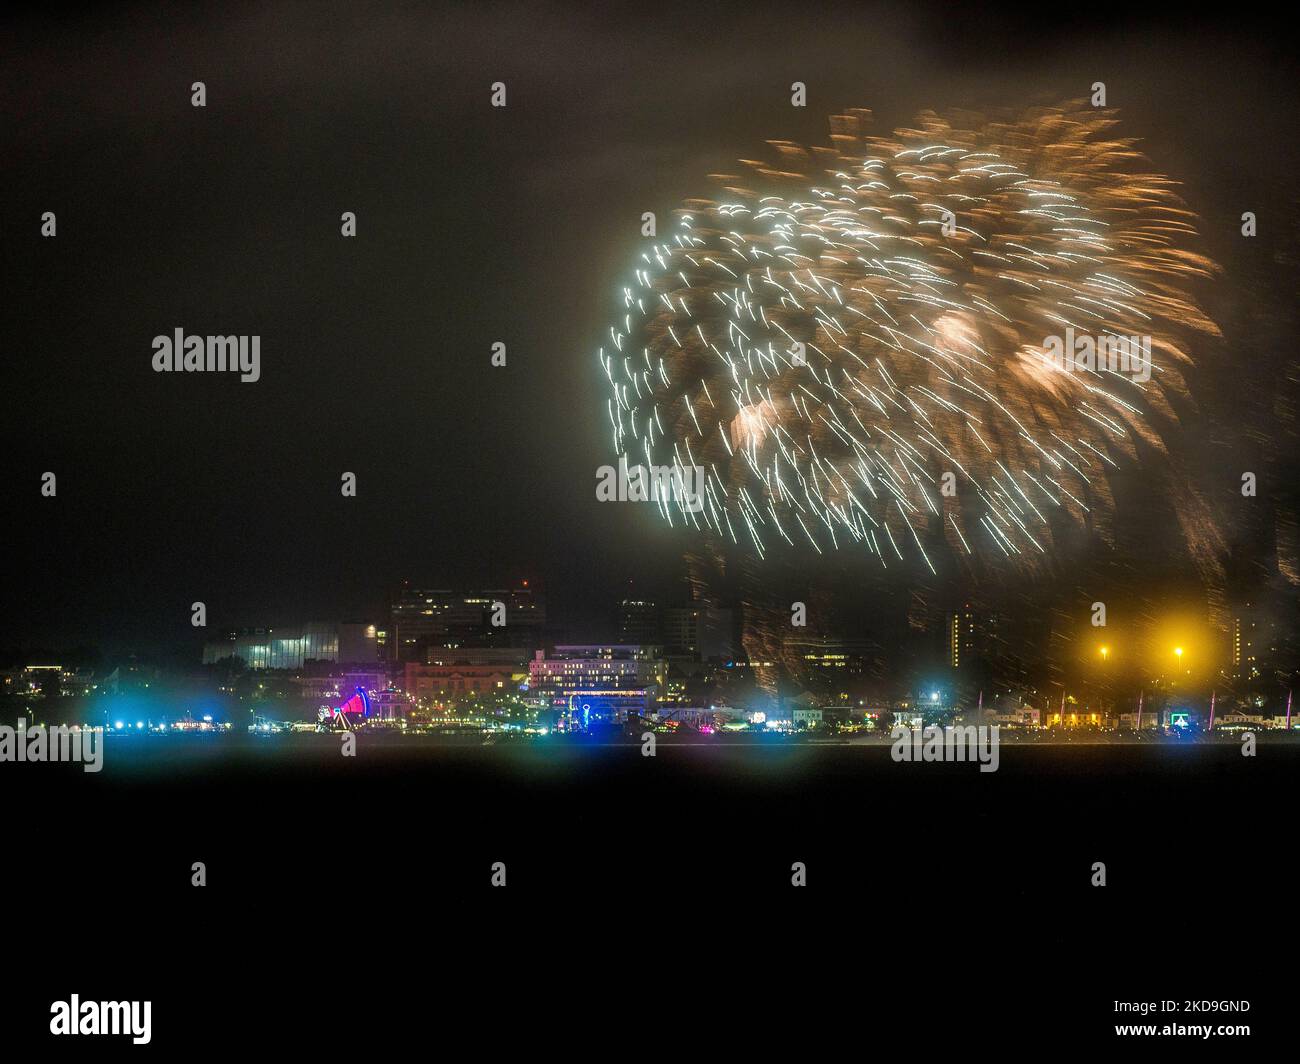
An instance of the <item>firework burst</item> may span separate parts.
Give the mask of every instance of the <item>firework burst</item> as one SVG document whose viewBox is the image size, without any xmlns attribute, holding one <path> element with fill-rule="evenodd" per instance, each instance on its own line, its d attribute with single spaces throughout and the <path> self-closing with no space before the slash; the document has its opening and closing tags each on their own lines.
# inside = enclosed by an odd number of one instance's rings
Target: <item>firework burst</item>
<svg viewBox="0 0 1300 1064">
<path fill-rule="evenodd" d="M 726 193 L 716 201 L 689 201 L 672 234 L 643 252 L 599 360 L 609 382 L 608 417 L 615 452 L 626 465 L 702 469 L 699 499 L 659 498 L 664 519 L 764 556 L 778 543 L 814 552 L 859 550 L 886 567 L 916 556 L 933 570 L 935 550 L 984 555 L 1031 568 L 1052 554 L 1063 521 L 1106 531 L 1115 505 L 1108 478 L 1127 464 L 1169 461 L 1165 438 L 1185 404 L 1193 337 L 1218 333 L 1188 289 L 1216 268 L 1195 250 L 1194 220 L 1163 177 L 1147 173 L 1131 142 L 1105 136 L 1115 119 L 1088 107 L 1034 110 L 1011 122 L 923 115 L 919 127 L 885 138 L 865 135 L 866 111 L 832 118 L 832 147 L 808 149 L 778 141 L 779 164 L 744 161 L 749 175 L 722 179 Z M 1045 340 L 1067 334 L 1151 337 L 1150 379 L 1104 366 L 1088 372 L 1066 371 L 1046 359 Z"/>
</svg>

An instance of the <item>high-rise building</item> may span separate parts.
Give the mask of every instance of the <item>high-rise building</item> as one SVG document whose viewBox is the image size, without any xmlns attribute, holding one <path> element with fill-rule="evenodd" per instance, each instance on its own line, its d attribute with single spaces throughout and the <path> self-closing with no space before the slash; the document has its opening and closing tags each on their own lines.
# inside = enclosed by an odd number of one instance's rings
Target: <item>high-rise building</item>
<svg viewBox="0 0 1300 1064">
<path fill-rule="evenodd" d="M 393 659 L 402 662 L 425 662 L 430 648 L 483 647 L 516 647 L 531 650 L 541 646 L 545 615 L 543 598 L 525 584 L 512 589 L 489 589 L 478 591 L 404 588 L 392 606 L 386 641 Z"/>
<path fill-rule="evenodd" d="M 702 661 L 729 661 L 743 655 L 739 612 L 730 608 L 707 606 L 700 620 L 699 635 L 699 653 Z"/>
<path fill-rule="evenodd" d="M 1257 657 L 1255 644 L 1258 626 L 1249 603 L 1244 605 L 1233 619 L 1232 650 L 1231 656 L 1234 676 L 1247 677 L 1256 666 Z"/>
<path fill-rule="evenodd" d="M 698 604 L 680 607 L 670 607 L 665 612 L 665 651 L 670 655 L 698 660 L 700 656 L 700 629 L 704 608 Z"/>
<path fill-rule="evenodd" d="M 1236 678 L 1244 680 L 1257 680 L 1271 674 L 1277 660 L 1278 630 L 1272 621 L 1268 610 L 1252 600 L 1241 603 L 1233 612 L 1231 647 L 1232 673 Z"/>
<path fill-rule="evenodd" d="M 664 613 L 664 649 L 666 654 L 673 657 L 683 657 L 698 661 L 729 660 L 737 656 L 741 644 L 734 611 L 701 603 L 669 608 Z"/>
<path fill-rule="evenodd" d="M 619 631 L 620 644 L 653 646 L 663 643 L 663 636 L 658 605 L 652 601 L 624 599 L 620 604 Z"/>
<path fill-rule="evenodd" d="M 955 670 L 979 661 L 989 663 L 996 657 L 998 642 L 998 617 L 996 613 L 978 609 L 967 603 L 960 610 L 948 612 L 946 619 L 946 639 L 949 665 Z"/>
</svg>

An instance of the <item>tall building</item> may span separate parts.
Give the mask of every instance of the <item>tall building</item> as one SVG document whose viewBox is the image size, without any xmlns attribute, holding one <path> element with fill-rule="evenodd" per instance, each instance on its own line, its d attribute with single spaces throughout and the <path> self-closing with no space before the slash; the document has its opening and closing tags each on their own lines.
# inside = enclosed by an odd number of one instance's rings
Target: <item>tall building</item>
<svg viewBox="0 0 1300 1064">
<path fill-rule="evenodd" d="M 671 657 L 685 657 L 695 661 L 730 660 L 737 656 L 741 644 L 737 623 L 738 617 L 734 611 L 701 603 L 669 608 L 664 613 L 664 651 Z"/>
<path fill-rule="evenodd" d="M 545 617 L 544 600 L 525 583 L 517 588 L 473 591 L 404 588 L 392 606 L 385 640 L 393 659 L 400 662 L 425 662 L 430 649 L 466 647 L 516 647 L 531 650 L 541 646 Z"/>
<path fill-rule="evenodd" d="M 619 640 L 620 644 L 649 646 L 662 644 L 663 638 L 659 609 L 656 603 L 644 600 L 625 600 L 620 603 L 619 632 Z"/>
<path fill-rule="evenodd" d="M 707 606 L 700 620 L 699 648 L 701 660 L 725 662 L 743 656 L 739 611 L 729 608 Z"/>
<path fill-rule="evenodd" d="M 686 657 L 696 661 L 700 659 L 701 620 L 705 607 L 698 605 L 667 608 L 665 612 L 665 652 L 676 657 Z"/>
<path fill-rule="evenodd" d="M 1232 674 L 1239 679 L 1249 681 L 1260 680 L 1273 675 L 1279 662 L 1280 632 L 1269 606 L 1253 600 L 1241 603 L 1233 612 L 1231 639 Z"/>
<path fill-rule="evenodd" d="M 1258 676 L 1259 646 L 1258 648 L 1259 626 L 1255 611 L 1251 603 L 1245 603 L 1236 613 L 1233 620 L 1231 658 L 1234 676 L 1238 678 L 1251 678 Z"/>
<path fill-rule="evenodd" d="M 988 664 L 996 657 L 998 644 L 998 617 L 996 613 L 978 609 L 967 603 L 959 610 L 949 612 L 946 617 L 946 635 L 948 663 L 954 670 L 981 662 Z"/>
</svg>

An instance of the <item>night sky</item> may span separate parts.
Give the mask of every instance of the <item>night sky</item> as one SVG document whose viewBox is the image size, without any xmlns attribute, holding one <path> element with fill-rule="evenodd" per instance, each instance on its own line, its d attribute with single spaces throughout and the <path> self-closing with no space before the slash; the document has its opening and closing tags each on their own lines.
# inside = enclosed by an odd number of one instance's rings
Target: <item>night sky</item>
<svg viewBox="0 0 1300 1064">
<path fill-rule="evenodd" d="M 2 648 L 96 644 L 110 651 L 149 651 L 192 640 L 189 603 L 206 601 L 210 628 L 322 618 L 379 619 L 398 581 L 438 586 L 537 581 L 560 620 L 603 616 L 627 586 L 660 597 L 680 593 L 682 540 L 644 507 L 596 504 L 595 469 L 610 460 L 603 377 L 595 356 L 638 247 L 642 211 L 667 219 L 684 199 L 713 191 L 706 175 L 760 154 L 767 139 L 826 143 L 826 116 L 849 107 L 872 107 L 881 131 L 908 124 L 921 109 L 1025 107 L 1083 97 L 1097 79 L 1157 170 L 1175 176 L 1223 273 L 1205 299 L 1226 340 L 1204 356 L 1193 389 L 1202 405 L 1182 444 L 1207 496 L 1230 506 L 1241 468 L 1269 468 L 1257 509 L 1225 519 L 1234 574 L 1265 567 L 1279 512 L 1295 514 L 1297 361 L 1293 342 L 1297 255 L 1292 42 L 1240 8 L 1213 24 L 1182 14 L 1086 25 L 1039 8 L 1031 17 L 938 7 L 930 14 L 891 7 L 648 5 L 620 15 L 538 4 L 361 13 L 341 5 L 231 5 L 206 17 L 149 5 L 47 20 L 36 13 L 8 23 L 0 37 L 4 194 L 0 248 L 5 292 Z M 191 333 L 261 335 L 261 381 L 242 385 L 234 375 L 153 373 L 151 339 L 180 327 Z M 1156 514 L 1129 560 L 1156 572 L 1165 553 Z M 1248 241 L 1239 234 L 1241 212 L 1257 211 L 1261 235 Z M 357 212 L 358 237 L 340 237 L 341 212 Z M 508 107 L 489 107 L 492 82 L 508 84 Z M 358 498 L 340 497 L 342 472 L 358 474 Z M 808 84 L 808 107 L 790 107 L 793 80 Z M 39 496 L 45 470 L 58 474 L 57 498 Z M 190 84 L 206 82 L 207 107 L 191 107 Z M 45 210 L 57 213 L 57 238 L 39 235 Z M 507 368 L 489 365 L 493 342 L 507 344 Z"/>
</svg>

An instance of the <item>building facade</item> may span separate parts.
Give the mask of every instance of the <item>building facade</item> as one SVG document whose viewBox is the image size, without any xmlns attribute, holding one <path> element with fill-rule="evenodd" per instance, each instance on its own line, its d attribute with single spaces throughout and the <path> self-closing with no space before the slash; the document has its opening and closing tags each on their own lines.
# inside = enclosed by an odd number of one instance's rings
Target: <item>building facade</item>
<svg viewBox="0 0 1300 1064">
<path fill-rule="evenodd" d="M 203 664 L 209 665 L 235 658 L 241 659 L 246 668 L 256 670 L 301 670 L 307 662 L 330 662 L 343 664 L 372 665 L 377 661 L 376 630 L 374 625 L 360 622 L 310 622 L 302 625 L 270 628 L 249 628 L 230 631 L 225 638 L 207 642 L 204 647 Z"/>
<path fill-rule="evenodd" d="M 560 712 L 572 725 L 585 726 L 596 720 L 624 721 L 629 713 L 646 714 L 653 710 L 665 675 L 665 666 L 657 648 L 634 645 L 584 645 L 558 645 L 551 655 L 538 650 L 529 665 L 528 693 L 537 705 Z"/>
<path fill-rule="evenodd" d="M 392 658 L 400 662 L 424 662 L 431 650 L 467 647 L 512 647 L 532 650 L 542 645 L 545 611 L 542 597 L 525 584 L 515 588 L 469 591 L 404 588 L 392 604 L 385 640 Z"/>
</svg>

